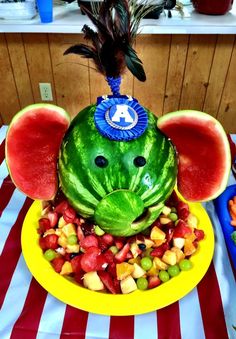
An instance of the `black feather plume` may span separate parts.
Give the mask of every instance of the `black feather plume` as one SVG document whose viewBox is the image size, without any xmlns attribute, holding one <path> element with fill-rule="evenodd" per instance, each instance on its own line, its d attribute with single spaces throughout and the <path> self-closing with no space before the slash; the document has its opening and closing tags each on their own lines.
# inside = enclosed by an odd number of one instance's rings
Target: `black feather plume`
<svg viewBox="0 0 236 339">
<path fill-rule="evenodd" d="M 78 1 L 81 9 L 89 18 L 97 30 L 96 32 L 85 24 L 83 28 L 84 38 L 88 41 L 92 43 L 92 47 L 84 44 L 75 45 L 67 49 L 64 54 L 69 54 L 71 53 L 78 54 L 86 58 L 93 59 L 98 71 L 107 77 L 112 77 L 116 78 L 123 74 L 126 67 L 130 70 L 133 75 L 141 81 L 146 81 L 146 76 L 141 62 L 132 46 L 136 37 L 141 19 L 150 11 L 157 7 L 154 5 L 148 6 L 147 1 L 129 0 L 104 0 L 96 10 L 90 10 L 80 1 Z"/>
</svg>

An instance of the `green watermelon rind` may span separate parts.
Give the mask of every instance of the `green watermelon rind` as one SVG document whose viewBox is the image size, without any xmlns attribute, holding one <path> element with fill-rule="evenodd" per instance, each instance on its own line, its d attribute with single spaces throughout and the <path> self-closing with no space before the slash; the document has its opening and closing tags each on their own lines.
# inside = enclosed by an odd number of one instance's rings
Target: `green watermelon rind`
<svg viewBox="0 0 236 339">
<path fill-rule="evenodd" d="M 198 201 L 200 202 L 209 201 L 214 199 L 218 197 L 225 189 L 227 185 L 229 179 L 231 166 L 231 153 L 227 135 L 223 127 L 219 121 L 215 118 L 209 114 L 201 111 L 193 110 L 178 110 L 180 111 L 171 112 L 164 115 L 158 118 L 157 122 L 157 126 L 161 131 L 163 126 L 166 122 L 170 122 L 172 118 L 173 119 L 180 117 L 189 116 L 190 114 L 199 120 L 208 122 L 210 121 L 214 121 L 215 125 L 217 128 L 221 136 L 225 151 L 225 174 L 223 178 L 220 186 L 218 190 L 212 195 L 205 199 L 201 200 Z"/>
<path fill-rule="evenodd" d="M 43 103 L 35 103 L 37 104 L 32 104 L 25 107 L 14 115 L 8 127 L 6 135 L 5 150 L 5 159 L 7 168 L 10 176 L 13 183 L 20 191 L 28 196 L 33 199 L 37 199 L 37 197 L 31 196 L 22 191 L 18 186 L 13 177 L 9 164 L 8 143 L 8 139 L 11 128 L 28 112 L 33 110 L 42 109 L 42 108 L 47 109 L 50 111 L 59 113 L 60 115 L 68 121 L 68 126 L 69 126 L 71 118 L 69 114 L 62 108 L 53 104 Z M 52 200 L 57 192 L 55 191 L 53 195 L 45 200 Z M 38 199 L 40 200 L 44 200 L 45 199 Z"/>
</svg>

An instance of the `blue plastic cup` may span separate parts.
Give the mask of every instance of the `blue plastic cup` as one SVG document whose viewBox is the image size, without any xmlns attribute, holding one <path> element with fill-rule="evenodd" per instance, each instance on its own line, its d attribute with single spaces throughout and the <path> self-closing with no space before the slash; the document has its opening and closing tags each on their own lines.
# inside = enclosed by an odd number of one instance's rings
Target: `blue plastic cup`
<svg viewBox="0 0 236 339">
<path fill-rule="evenodd" d="M 49 23 L 53 21 L 53 0 L 37 0 L 37 5 L 40 18 L 42 23 Z"/>
</svg>

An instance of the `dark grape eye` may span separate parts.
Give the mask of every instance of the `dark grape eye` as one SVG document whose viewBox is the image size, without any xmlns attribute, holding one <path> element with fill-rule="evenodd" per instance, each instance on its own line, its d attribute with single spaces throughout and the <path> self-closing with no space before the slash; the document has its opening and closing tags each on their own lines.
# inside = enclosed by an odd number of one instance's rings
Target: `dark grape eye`
<svg viewBox="0 0 236 339">
<path fill-rule="evenodd" d="M 101 156 L 97 156 L 95 159 L 95 164 L 99 167 L 103 168 L 107 166 L 108 165 L 108 161 L 105 157 Z"/>
<path fill-rule="evenodd" d="M 145 166 L 146 162 L 146 159 L 142 156 L 137 156 L 134 160 L 134 165 L 137 167 L 141 167 Z"/>
</svg>

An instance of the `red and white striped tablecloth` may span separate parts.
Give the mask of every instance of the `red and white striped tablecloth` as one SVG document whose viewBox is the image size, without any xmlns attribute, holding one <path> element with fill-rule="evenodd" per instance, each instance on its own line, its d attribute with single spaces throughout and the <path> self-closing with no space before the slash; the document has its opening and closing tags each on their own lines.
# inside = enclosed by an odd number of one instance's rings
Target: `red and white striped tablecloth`
<svg viewBox="0 0 236 339">
<path fill-rule="evenodd" d="M 5 161 L 4 149 L 7 127 L 3 125 L 0 129 L 0 276 L 0 339 L 54 339 L 59 338 L 64 339 L 68 338 L 81 339 L 163 339 L 231 339 L 236 338 L 236 296 L 235 276 L 228 255 L 220 225 L 212 201 L 204 205 L 207 210 L 214 226 L 216 243 L 214 258 L 207 273 L 200 283 L 185 297 L 169 306 L 159 310 L 141 315 L 120 317 L 99 315 L 87 312 L 74 308 L 59 301 L 45 291 L 35 280 L 27 268 L 22 254 L 20 239 L 22 223 L 32 201 L 17 190 L 12 183 L 9 177 Z"/>
</svg>

